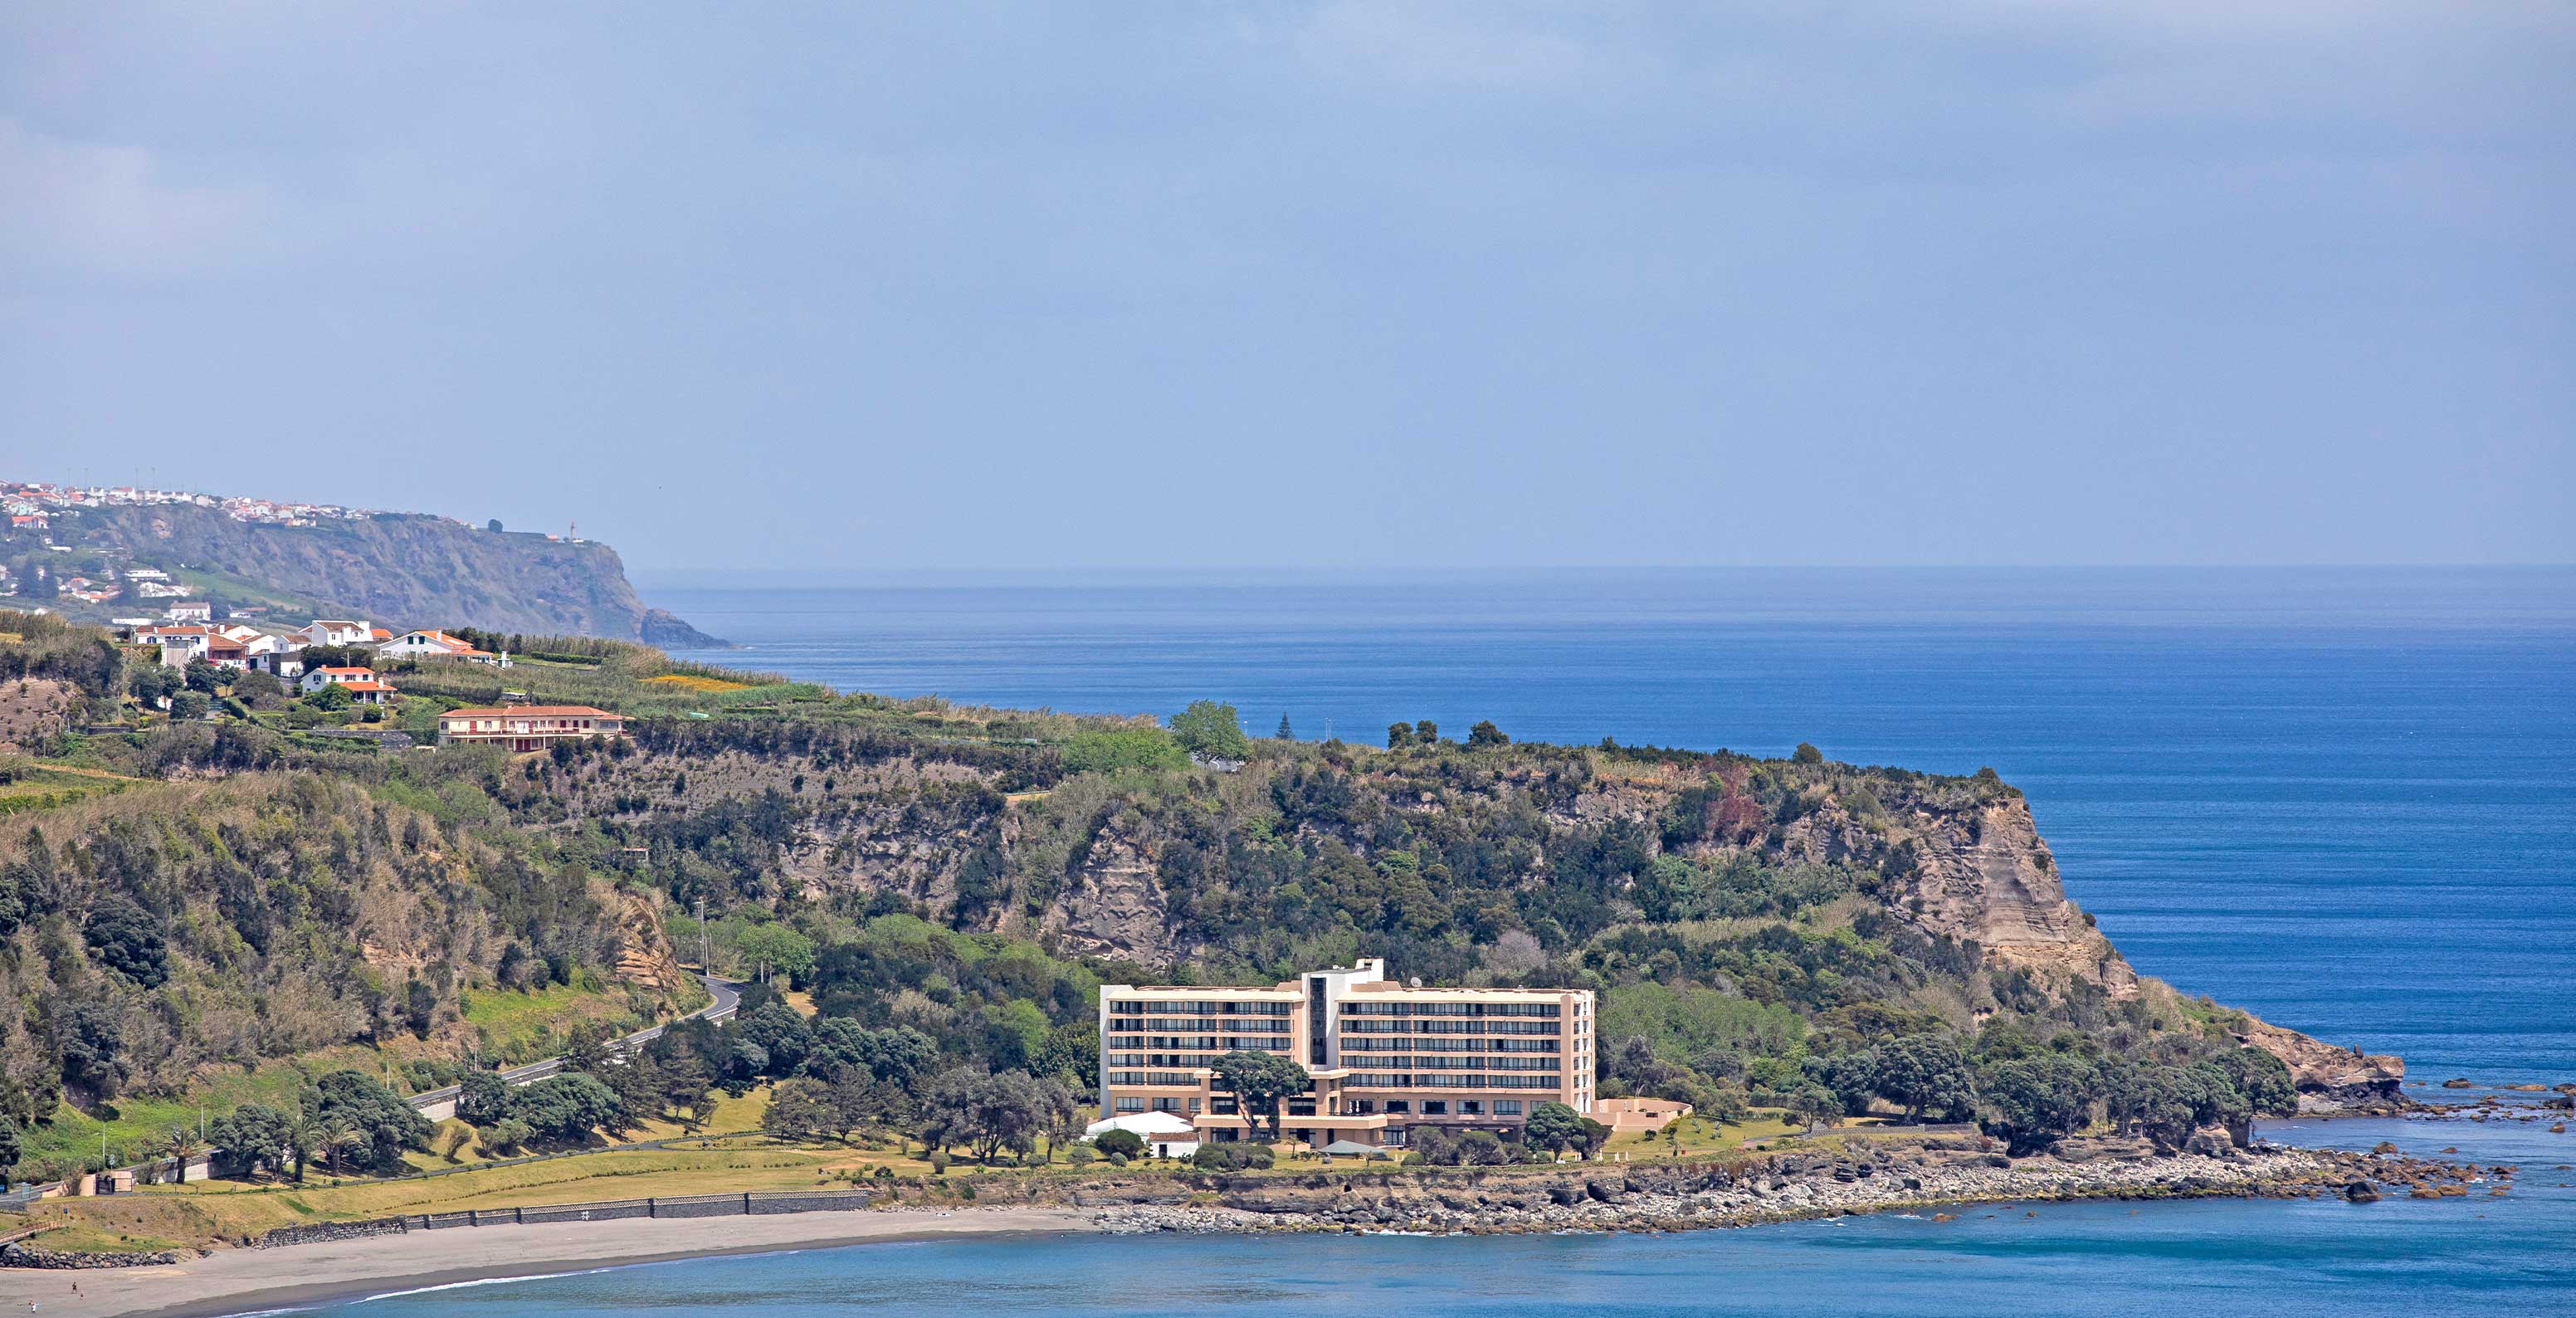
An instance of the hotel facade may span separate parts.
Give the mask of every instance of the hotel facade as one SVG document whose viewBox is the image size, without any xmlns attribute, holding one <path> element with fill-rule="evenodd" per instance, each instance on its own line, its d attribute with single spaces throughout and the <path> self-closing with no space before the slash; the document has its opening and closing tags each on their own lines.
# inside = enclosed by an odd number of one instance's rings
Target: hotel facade
<svg viewBox="0 0 2576 1318">
<path fill-rule="evenodd" d="M 1315 971 L 1271 987 L 1148 986 L 1104 985 L 1100 991 L 1102 1117 L 1161 1111 L 1190 1122 L 1203 1142 L 1246 1140 L 1260 1123 L 1214 1081 L 1211 1064 L 1229 1051 L 1266 1051 L 1297 1060 L 1311 1077 L 1306 1091 L 1281 1101 L 1282 1134 L 1315 1147 L 1342 1140 L 1390 1148 L 1404 1148 L 1409 1128 L 1428 1125 L 1509 1133 L 1540 1103 L 1559 1102 L 1588 1115 L 1594 1105 L 1595 1001 L 1590 990 L 1429 988 L 1388 979 L 1383 959 L 1361 959 L 1356 966 Z"/>
</svg>

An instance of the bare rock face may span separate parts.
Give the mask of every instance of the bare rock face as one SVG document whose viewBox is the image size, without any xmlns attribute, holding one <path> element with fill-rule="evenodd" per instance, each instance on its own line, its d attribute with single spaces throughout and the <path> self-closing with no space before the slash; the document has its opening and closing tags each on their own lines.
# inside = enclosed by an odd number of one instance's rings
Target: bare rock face
<svg viewBox="0 0 2576 1318">
<path fill-rule="evenodd" d="M 69 683 L 47 678 L 25 678 L 0 683 L 0 751 L 22 751 L 61 734 L 67 726 L 76 693 Z"/>
<path fill-rule="evenodd" d="M 1130 832 L 1113 818 L 1092 838 L 1082 864 L 1073 871 L 1064 890 L 1045 912 L 1040 927 L 1064 954 L 1124 960 L 1162 970 L 1186 959 L 1187 950 L 1177 945 L 1148 839 Z"/>
<path fill-rule="evenodd" d="M 2239 1042 L 2274 1054 L 2289 1070 L 2303 1111 L 2330 1113 L 2382 1107 L 2400 1102 L 2405 1068 L 2400 1057 L 2373 1055 L 2331 1045 L 2317 1039 L 2247 1016 L 2245 1028 L 2235 1034 Z"/>
<path fill-rule="evenodd" d="M 2022 800 L 2016 797 L 1950 817 L 1916 813 L 1914 838 L 1921 859 L 1898 903 L 1928 931 L 1979 944 L 1991 961 L 2040 973 L 2093 980 L 2119 999 L 2139 992 L 2136 972 L 2064 894 L 2053 857 Z"/>
<path fill-rule="evenodd" d="M 620 890 L 615 896 L 619 941 L 617 972 L 620 978 L 660 994 L 677 992 L 688 977 L 680 968 L 651 899 L 642 893 Z"/>
</svg>

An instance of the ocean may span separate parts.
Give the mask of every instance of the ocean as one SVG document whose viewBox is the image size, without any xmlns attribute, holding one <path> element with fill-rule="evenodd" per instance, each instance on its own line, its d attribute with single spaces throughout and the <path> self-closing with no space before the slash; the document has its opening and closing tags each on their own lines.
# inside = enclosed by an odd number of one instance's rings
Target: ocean
<svg viewBox="0 0 2576 1318">
<path fill-rule="evenodd" d="M 653 601 L 746 648 L 697 656 L 886 695 L 1087 712 L 1167 714 L 1202 696 L 1236 704 L 1249 731 L 1379 741 L 1389 721 L 1431 718 L 1453 738 L 1484 718 L 1516 737 L 1782 753 L 1807 740 L 1837 759 L 1963 774 L 1988 765 L 2025 791 L 2071 893 L 2142 972 L 2338 1043 L 2406 1056 L 2417 1079 L 2576 1080 L 2576 569 L 2061 570 L 1571 572 L 1404 578 L 777 587 L 646 586 Z"/>
<path fill-rule="evenodd" d="M 1250 731 L 1377 740 L 1389 721 L 1431 718 L 1453 737 L 1486 718 L 1516 737 L 1783 752 L 1806 740 L 1839 759 L 1961 773 L 1989 765 L 2027 792 L 2070 890 L 2142 972 L 2340 1043 L 2405 1055 L 2415 1079 L 2576 1080 L 2576 569 L 1721 571 L 804 586 L 696 579 L 643 583 L 650 600 L 748 648 L 699 656 L 881 694 L 1062 710 L 1167 714 L 1202 696 L 1237 704 Z M 2450 1120 L 2269 1123 L 2268 1137 L 2360 1148 L 2379 1141 L 2524 1169 L 2508 1197 L 2354 1204 L 2310 1200 L 1974 1208 L 1948 1224 L 1909 1215 L 1658 1237 L 1032 1239 L 935 1242 L 668 1264 L 370 1300 L 346 1311 L 369 1318 L 616 1314 L 672 1310 L 750 1318 L 877 1312 L 931 1315 L 1795 1315 L 2576 1313 L 2576 1139 L 2533 1124 Z"/>
</svg>

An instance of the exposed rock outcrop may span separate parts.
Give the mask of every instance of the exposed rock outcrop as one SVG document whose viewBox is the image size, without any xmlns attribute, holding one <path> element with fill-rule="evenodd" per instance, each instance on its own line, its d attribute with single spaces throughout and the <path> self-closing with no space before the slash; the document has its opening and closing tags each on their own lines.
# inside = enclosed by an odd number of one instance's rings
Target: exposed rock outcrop
<svg viewBox="0 0 2576 1318">
<path fill-rule="evenodd" d="M 1910 823 L 1919 862 L 1898 894 L 1898 904 L 1930 932 L 1979 945 L 1991 961 L 2044 973 L 2092 980 L 2119 998 L 2138 993 L 2138 977 L 2125 960 L 2064 893 L 2052 853 L 2038 833 L 2025 801 L 2017 796 L 1955 814 L 1938 815 L 1917 811 Z"/>
<path fill-rule="evenodd" d="M 2240 1042 L 2262 1049 L 2281 1059 L 2291 1074 L 2303 1112 L 2334 1114 L 2391 1109 L 2403 1103 L 2400 1087 L 2406 1071 L 2402 1059 L 2388 1055 L 2373 1055 L 2335 1046 L 2248 1016 L 2245 1027 L 2235 1035 Z"/>
</svg>

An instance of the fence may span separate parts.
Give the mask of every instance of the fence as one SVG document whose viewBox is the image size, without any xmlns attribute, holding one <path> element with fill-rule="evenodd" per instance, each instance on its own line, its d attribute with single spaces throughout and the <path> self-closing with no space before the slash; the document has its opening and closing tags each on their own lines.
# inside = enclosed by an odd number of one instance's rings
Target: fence
<svg viewBox="0 0 2576 1318">
<path fill-rule="evenodd" d="M 416 1214 L 375 1220 L 278 1227 L 256 1241 L 257 1247 L 267 1248 L 431 1230 L 506 1225 L 530 1225 L 640 1218 L 692 1218 L 866 1209 L 873 1196 L 866 1190 L 806 1190 L 661 1197 Z"/>
</svg>

